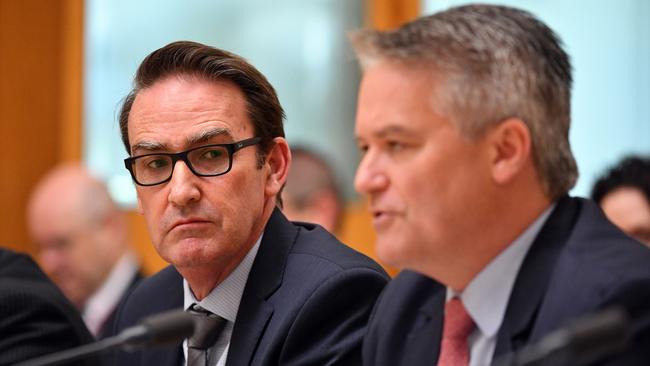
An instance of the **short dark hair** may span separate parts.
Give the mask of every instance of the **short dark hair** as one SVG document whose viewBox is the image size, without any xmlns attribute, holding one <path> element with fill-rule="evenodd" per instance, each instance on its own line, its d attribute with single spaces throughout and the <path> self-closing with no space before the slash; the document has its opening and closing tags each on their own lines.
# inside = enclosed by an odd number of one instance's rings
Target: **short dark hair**
<svg viewBox="0 0 650 366">
<path fill-rule="evenodd" d="M 173 75 L 203 78 L 209 80 L 226 80 L 234 83 L 243 93 L 246 99 L 249 118 L 253 124 L 255 136 L 261 137 L 259 153 L 259 160 L 263 162 L 265 155 L 271 147 L 273 138 L 285 136 L 283 125 L 284 113 L 275 90 L 262 73 L 241 57 L 229 52 L 195 42 L 185 41 L 176 41 L 150 53 L 142 62 L 135 75 L 133 88 L 125 98 L 119 116 L 119 122 L 122 140 L 127 152 L 131 154 L 128 133 L 128 119 L 133 104 L 139 92 L 152 86 L 157 82 L 165 78 Z"/>
<path fill-rule="evenodd" d="M 352 34 L 352 42 L 364 68 L 379 62 L 397 62 L 412 66 L 422 66 L 424 70 L 433 72 L 441 87 L 433 87 L 435 98 L 431 105 L 436 112 L 450 119 L 465 136 L 471 139 L 479 137 L 489 128 L 510 117 L 518 117 L 524 121 L 531 133 L 533 159 L 546 194 L 553 199 L 561 197 L 574 185 L 578 175 L 577 166 L 571 150 L 569 141 L 571 89 L 572 83 L 571 64 L 558 36 L 546 25 L 528 12 L 510 7 L 491 5 L 467 5 L 453 8 L 414 20 L 395 30 L 385 32 L 368 30 Z"/>
<path fill-rule="evenodd" d="M 600 204 L 606 195 L 620 188 L 634 188 L 641 191 L 650 205 L 650 157 L 632 156 L 628 156 L 614 166 L 609 168 L 606 173 L 597 180 L 593 187 L 591 194 L 591 198 L 595 201 Z"/>
</svg>

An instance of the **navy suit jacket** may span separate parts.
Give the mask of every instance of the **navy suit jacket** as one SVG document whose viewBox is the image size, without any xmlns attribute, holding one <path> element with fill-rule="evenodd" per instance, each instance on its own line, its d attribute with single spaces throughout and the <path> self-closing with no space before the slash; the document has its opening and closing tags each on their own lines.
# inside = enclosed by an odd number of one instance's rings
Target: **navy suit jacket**
<svg viewBox="0 0 650 366">
<path fill-rule="evenodd" d="M 78 312 L 53 283 L 45 275 L 30 257 L 0 248 L 0 365 L 11 365 L 17 362 L 61 351 L 91 342 L 93 338 L 87 330 Z M 100 362 L 96 356 L 83 361 L 73 362 L 66 365 L 87 365 L 97 366 Z"/>
<path fill-rule="evenodd" d="M 593 365 L 650 365 L 650 250 L 624 234 L 604 217 L 603 213 L 592 201 L 566 197 L 561 199 L 534 241 L 521 266 L 510 297 L 503 322 L 497 336 L 497 343 L 493 360 L 517 350 L 566 324 L 568 320 L 614 305 L 623 305 L 634 319 L 635 335 L 633 342 L 625 353 L 598 362 Z M 380 366 L 409 365 L 435 365 L 439 356 L 446 291 L 445 286 L 423 275 L 409 271 L 403 271 L 385 289 L 373 312 L 363 347 L 364 365 Z"/>
<path fill-rule="evenodd" d="M 389 279 L 378 264 L 344 245 L 319 226 L 289 222 L 277 208 L 266 225 L 265 232 L 243 293 L 230 342 L 227 365 L 361 365 L 361 344 L 369 316 L 376 299 Z M 136 323 L 140 318 L 163 311 L 183 308 L 182 276 L 171 266 L 138 284 L 118 310 L 116 325 L 118 331 Z M 116 365 L 124 366 L 133 365 L 177 366 L 182 364 L 182 350 L 180 346 L 129 353 L 123 352 L 118 355 Z"/>
</svg>

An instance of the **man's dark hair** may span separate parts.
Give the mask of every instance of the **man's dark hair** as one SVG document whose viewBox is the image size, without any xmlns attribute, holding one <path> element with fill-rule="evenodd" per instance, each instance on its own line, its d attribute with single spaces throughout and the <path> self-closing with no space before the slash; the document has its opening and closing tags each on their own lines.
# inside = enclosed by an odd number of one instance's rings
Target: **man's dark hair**
<svg viewBox="0 0 650 366">
<path fill-rule="evenodd" d="M 650 158 L 635 156 L 630 156 L 625 158 L 619 163 L 611 168 L 602 176 L 597 180 L 592 190 L 591 195 L 592 199 L 600 204 L 604 197 L 613 191 L 620 188 L 632 188 L 639 189 L 642 193 L 650 205 Z"/>
<path fill-rule="evenodd" d="M 122 140 L 127 152 L 131 154 L 128 133 L 128 118 L 133 104 L 139 92 L 152 86 L 159 81 L 170 76 L 178 76 L 197 77 L 209 80 L 226 80 L 234 83 L 243 93 L 246 99 L 248 115 L 253 125 L 255 136 L 261 137 L 258 159 L 263 162 L 265 155 L 271 147 L 273 138 L 285 136 L 283 125 L 284 113 L 274 88 L 261 73 L 244 59 L 229 52 L 195 42 L 185 41 L 177 41 L 169 44 L 149 54 L 142 62 L 135 75 L 133 89 L 125 98 L 119 115 L 119 121 Z"/>
</svg>

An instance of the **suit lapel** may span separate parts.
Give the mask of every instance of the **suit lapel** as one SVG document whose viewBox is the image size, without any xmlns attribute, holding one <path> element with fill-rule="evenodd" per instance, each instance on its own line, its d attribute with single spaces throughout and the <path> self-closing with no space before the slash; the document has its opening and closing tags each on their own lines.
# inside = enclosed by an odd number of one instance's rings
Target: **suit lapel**
<svg viewBox="0 0 650 366">
<path fill-rule="evenodd" d="M 494 355 L 499 356 L 517 350 L 527 343 L 534 328 L 536 319 L 557 259 L 571 233 L 579 212 L 579 206 L 578 201 L 565 196 L 560 200 L 535 239 L 523 262 L 512 290 L 504 319 L 498 334 L 497 343 Z"/>
<path fill-rule="evenodd" d="M 282 282 L 282 278 L 289 253 L 298 233 L 298 228 L 291 224 L 276 207 L 267 224 L 261 244 L 250 273 L 242 297 L 231 339 L 228 355 L 227 364 L 241 365 L 249 364 L 265 328 L 274 310 L 272 306 L 267 303 L 266 299 L 275 292 Z"/>
<path fill-rule="evenodd" d="M 444 315 L 444 306 L 446 295 L 446 287 L 440 285 L 433 296 L 420 308 L 414 325 L 411 331 L 407 336 L 404 362 L 402 364 L 413 365 L 425 365 L 436 364 L 439 356 L 443 325 Z M 424 357 L 417 350 L 430 349 L 433 355 Z M 434 359 L 434 363 L 429 362 Z"/>
<path fill-rule="evenodd" d="M 155 308 L 151 313 L 156 313 L 174 309 L 183 309 L 183 291 L 182 278 L 178 272 L 170 266 L 168 270 L 171 278 L 166 281 L 170 285 L 166 285 L 155 299 L 152 298 L 151 301 L 156 303 Z M 150 351 L 146 351 L 142 353 L 142 365 L 173 366 L 178 366 L 183 364 L 183 355 L 182 346 L 164 347 L 154 348 Z"/>
</svg>

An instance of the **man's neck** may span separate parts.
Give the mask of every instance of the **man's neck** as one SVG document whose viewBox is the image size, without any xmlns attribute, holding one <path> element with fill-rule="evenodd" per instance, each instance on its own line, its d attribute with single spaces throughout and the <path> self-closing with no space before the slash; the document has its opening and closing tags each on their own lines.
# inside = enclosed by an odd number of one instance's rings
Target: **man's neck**
<svg viewBox="0 0 650 366">
<path fill-rule="evenodd" d="M 204 298 L 236 269 L 262 234 L 269 220 L 275 206 L 275 199 L 266 202 L 259 225 L 253 229 L 247 241 L 234 257 L 226 258 L 221 262 L 199 266 L 185 267 L 175 267 L 178 271 L 187 282 L 197 300 L 201 300 Z"/>
<path fill-rule="evenodd" d="M 475 244 L 478 248 L 471 256 L 467 256 L 465 263 L 455 267 L 461 270 L 458 277 L 446 284 L 456 290 L 463 290 L 486 266 L 515 241 L 552 203 L 540 190 L 539 192 L 529 192 L 518 199 L 502 200 L 499 208 L 495 210 L 491 220 L 485 226 L 480 237 L 476 238 Z"/>
<path fill-rule="evenodd" d="M 426 262 L 419 263 L 419 268 L 412 268 L 459 292 L 463 290 L 477 274 L 504 250 L 536 220 L 552 203 L 541 189 L 516 190 L 512 187 L 498 191 L 490 192 L 490 197 L 478 219 L 475 217 L 473 222 L 467 224 L 467 230 L 461 233 L 448 253 L 431 253 Z"/>
</svg>

